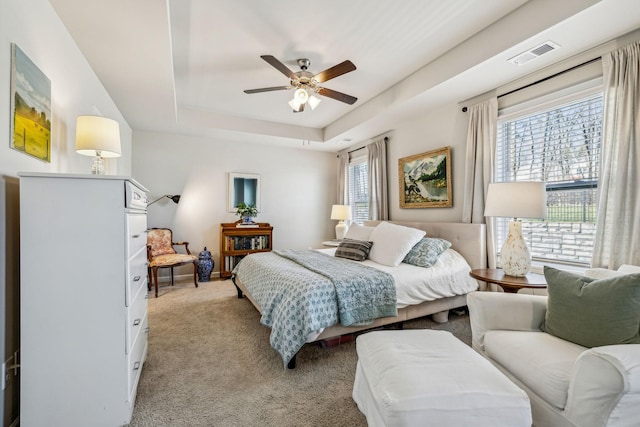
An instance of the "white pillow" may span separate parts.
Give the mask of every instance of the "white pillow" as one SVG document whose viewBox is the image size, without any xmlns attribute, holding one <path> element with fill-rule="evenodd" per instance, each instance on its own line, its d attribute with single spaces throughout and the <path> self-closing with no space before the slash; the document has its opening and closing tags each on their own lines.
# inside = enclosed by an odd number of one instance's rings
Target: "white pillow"
<svg viewBox="0 0 640 427">
<path fill-rule="evenodd" d="M 387 222 L 380 222 L 371 233 L 369 240 L 373 242 L 369 258 L 377 263 L 390 266 L 398 266 L 413 247 L 418 242 L 426 235 L 425 231 L 413 228 L 398 225 Z"/>
<path fill-rule="evenodd" d="M 375 227 L 367 226 L 361 226 L 356 223 L 352 223 L 347 232 L 345 238 L 356 240 L 365 241 L 369 241 L 371 234 Z"/>
</svg>

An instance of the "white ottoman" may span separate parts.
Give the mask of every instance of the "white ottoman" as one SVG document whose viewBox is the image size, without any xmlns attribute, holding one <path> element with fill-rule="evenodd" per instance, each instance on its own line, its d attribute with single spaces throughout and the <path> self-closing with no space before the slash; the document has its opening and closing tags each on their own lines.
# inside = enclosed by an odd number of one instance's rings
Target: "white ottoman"
<svg viewBox="0 0 640 427">
<path fill-rule="evenodd" d="M 471 426 L 510 427 L 525 426 L 530 427 L 532 423 L 531 410 L 527 394 L 513 383 L 487 360 L 453 336 L 450 332 L 430 330 L 398 330 L 392 331 L 376 331 L 360 335 L 356 343 L 358 360 L 353 393 L 353 397 L 361 412 L 366 416 L 369 427 L 380 426 Z"/>
</svg>

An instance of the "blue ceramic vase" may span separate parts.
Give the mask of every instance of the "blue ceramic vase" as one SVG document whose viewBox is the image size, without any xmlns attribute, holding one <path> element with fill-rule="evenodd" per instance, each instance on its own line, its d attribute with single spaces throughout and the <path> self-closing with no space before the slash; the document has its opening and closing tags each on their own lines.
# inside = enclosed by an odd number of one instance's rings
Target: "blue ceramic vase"
<svg viewBox="0 0 640 427">
<path fill-rule="evenodd" d="M 198 282 L 206 282 L 210 281 L 210 276 L 213 270 L 214 266 L 214 262 L 212 259 L 211 252 L 204 246 L 204 250 L 199 253 L 198 264 Z"/>
</svg>

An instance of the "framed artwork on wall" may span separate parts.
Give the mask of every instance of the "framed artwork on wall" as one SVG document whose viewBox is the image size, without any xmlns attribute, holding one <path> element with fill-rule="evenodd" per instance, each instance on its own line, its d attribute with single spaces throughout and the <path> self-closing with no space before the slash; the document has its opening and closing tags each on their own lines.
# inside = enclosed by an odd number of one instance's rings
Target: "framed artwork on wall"
<svg viewBox="0 0 640 427">
<path fill-rule="evenodd" d="M 51 82 L 17 45 L 11 43 L 11 85 L 10 95 L 11 111 L 10 140 L 11 148 L 47 162 L 51 162 Z"/>
<path fill-rule="evenodd" d="M 399 195 L 401 208 L 417 208 L 452 207 L 451 153 L 449 146 L 439 149 L 402 158 L 398 160 Z"/>
<path fill-rule="evenodd" d="M 228 204 L 229 212 L 236 212 L 238 205 L 242 203 L 246 205 L 254 206 L 260 212 L 260 175 L 255 174 L 235 173 L 229 173 L 228 184 L 229 187 L 228 192 Z"/>
</svg>

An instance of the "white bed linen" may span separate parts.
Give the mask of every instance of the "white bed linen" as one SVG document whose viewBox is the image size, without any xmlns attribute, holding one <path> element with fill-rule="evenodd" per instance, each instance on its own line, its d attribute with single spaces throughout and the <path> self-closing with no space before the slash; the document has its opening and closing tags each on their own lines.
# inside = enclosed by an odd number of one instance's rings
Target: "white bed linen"
<svg viewBox="0 0 640 427">
<path fill-rule="evenodd" d="M 370 260 L 362 261 L 361 263 L 386 272 L 393 276 L 396 286 L 398 309 L 424 302 L 453 296 L 466 294 L 478 288 L 477 281 L 469 275 L 471 268 L 463 257 L 453 249 L 448 249 L 438 259 L 434 266 L 426 268 L 403 263 L 396 267 L 382 265 Z M 334 255 L 336 248 L 318 250 L 327 254 Z"/>
</svg>

